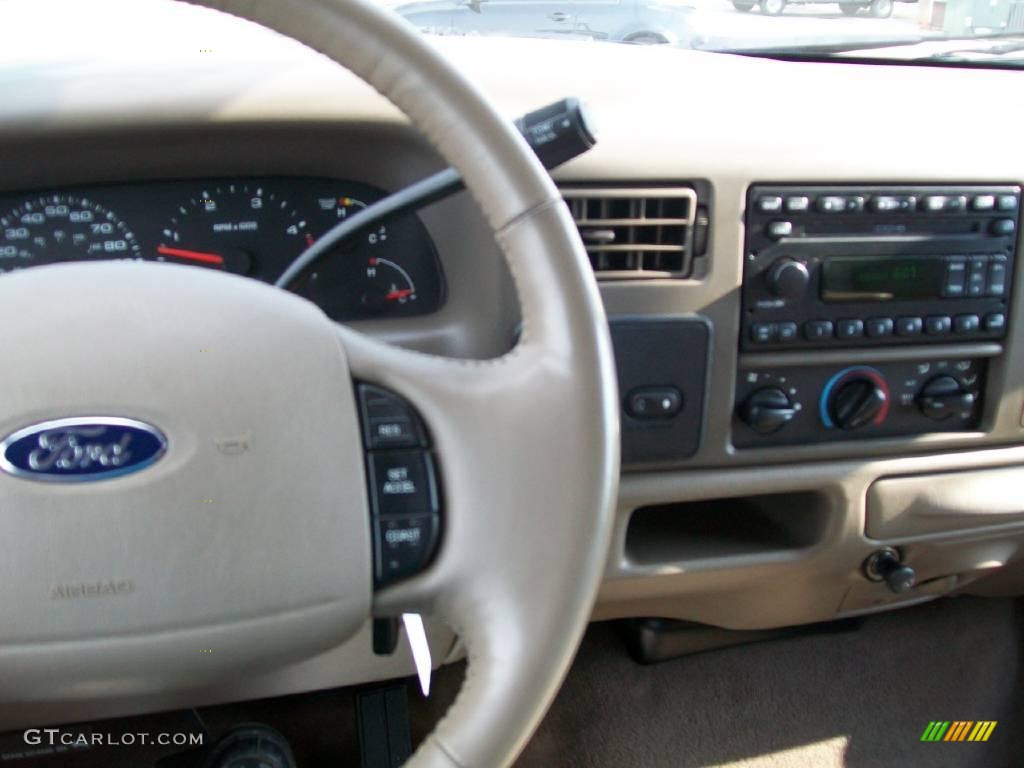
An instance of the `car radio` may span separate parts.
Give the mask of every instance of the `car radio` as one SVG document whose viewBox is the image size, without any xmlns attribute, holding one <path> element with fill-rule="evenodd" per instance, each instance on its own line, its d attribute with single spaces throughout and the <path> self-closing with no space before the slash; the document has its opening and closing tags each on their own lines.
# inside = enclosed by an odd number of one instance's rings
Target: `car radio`
<svg viewBox="0 0 1024 768">
<path fill-rule="evenodd" d="M 742 295 L 742 350 L 945 343 L 999 339 L 1005 335 L 1010 282 L 1013 271 L 1020 202 L 1019 186 L 821 186 L 757 185 L 750 188 L 747 201 L 745 262 Z"/>
</svg>

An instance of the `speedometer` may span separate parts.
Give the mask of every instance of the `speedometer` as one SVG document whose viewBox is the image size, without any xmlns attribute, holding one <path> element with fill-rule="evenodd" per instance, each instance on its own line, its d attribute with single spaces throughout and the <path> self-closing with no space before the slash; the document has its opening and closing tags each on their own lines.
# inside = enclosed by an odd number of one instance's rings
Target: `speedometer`
<svg viewBox="0 0 1024 768">
<path fill-rule="evenodd" d="M 27 200 L 0 217 L 0 271 L 57 262 L 91 259 L 139 258 L 141 254 L 135 236 L 122 219 L 106 208 L 82 196 L 53 194 Z"/>
</svg>

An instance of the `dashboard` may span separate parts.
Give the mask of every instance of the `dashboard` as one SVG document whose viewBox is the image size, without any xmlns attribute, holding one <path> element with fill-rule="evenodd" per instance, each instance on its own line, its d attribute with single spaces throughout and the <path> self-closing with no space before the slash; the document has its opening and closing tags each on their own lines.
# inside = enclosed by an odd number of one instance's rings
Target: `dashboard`
<svg viewBox="0 0 1024 768">
<path fill-rule="evenodd" d="M 705 245 L 692 261 L 664 266 L 664 242 L 639 238 L 656 256 L 595 257 L 599 285 L 620 358 L 635 360 L 635 378 L 619 382 L 627 412 L 622 431 L 636 453 L 622 477 L 614 537 L 593 618 L 662 616 L 741 630 L 797 625 L 907 605 L 984 584 L 996 572 L 1010 573 L 1007 590 L 1023 591 L 1024 514 L 1018 501 L 1024 477 L 1024 270 L 1015 268 L 1022 240 L 998 222 L 1020 219 L 1024 162 L 1012 129 L 1024 122 L 1019 72 L 781 61 L 636 46 L 584 45 L 567 41 L 451 38 L 434 41 L 510 118 L 569 94 L 586 98 L 601 132 L 596 148 L 554 173 L 580 225 L 619 235 L 617 200 L 629 216 L 650 200 L 692 201 L 672 214 L 673 225 L 697 234 L 703 216 Z M 144 258 L 233 271 L 271 282 L 310 242 L 357 207 L 444 167 L 430 147 L 377 93 L 318 57 L 254 30 L 242 53 L 200 57 L 193 49 L 140 53 L 133 72 L 97 53 L 116 48 L 89 39 L 81 76 L 39 63 L 3 85 L 8 114 L 0 139 L 0 269 L 43 263 L 41 242 L 57 259 Z M 509 351 L 519 320 L 514 283 L 474 201 L 465 192 L 357 238 L 297 287 L 333 316 L 391 343 L 446 356 L 485 359 Z M 345 647 L 279 672 L 206 690 L 210 702 L 388 678 L 412 670 L 403 660 L 372 656 L 369 628 Z M 863 564 L 879 547 L 895 547 L 918 572 L 920 586 L 900 596 L 864 576 Z M 859 255 L 891 257 L 881 272 L 825 273 Z M 922 388 L 947 369 L 967 387 L 921 400 Z M 904 296 L 861 298 L 876 281 L 903 280 Z M 923 411 L 969 396 L 965 415 L 933 419 Z M 846 195 L 865 210 L 818 211 L 818 201 Z M 916 197 L 915 218 L 871 206 Z M 435 658 L 445 658 L 454 636 L 431 625 Z M 965 264 L 964 298 L 946 295 L 957 264 Z M 999 103 L 998 125 L 985 110 L 949 109 L 949 104 Z M 880 219 L 920 225 L 922 232 L 880 231 Z M 928 211 L 928 200 L 969 201 L 968 209 Z M 665 402 L 680 421 L 639 413 Z M 828 428 L 822 415 L 858 422 L 854 430 Z M 23 715 L 28 726 L 52 715 L 38 708 Z M 866 138 L 865 114 L 878 122 L 877 140 Z M 878 390 L 885 391 L 892 416 L 880 417 Z M 766 386 L 775 399 L 750 399 Z M 859 294 L 828 302 L 825 293 Z M 675 441 L 665 455 L 661 433 Z M 976 272 L 979 296 L 968 293 Z"/>
<path fill-rule="evenodd" d="M 321 178 L 255 177 L 206 179 L 51 189 L 0 195 L 0 272 L 62 262 L 104 259 L 144 259 L 221 270 L 273 283 L 287 266 L 326 231 L 385 195 L 384 191 L 364 183 Z M 445 283 L 435 247 L 421 220 L 407 213 L 357 233 L 301 274 L 290 289 L 319 305 L 330 318 L 343 321 L 424 315 L 435 312 L 444 301 Z"/>
</svg>

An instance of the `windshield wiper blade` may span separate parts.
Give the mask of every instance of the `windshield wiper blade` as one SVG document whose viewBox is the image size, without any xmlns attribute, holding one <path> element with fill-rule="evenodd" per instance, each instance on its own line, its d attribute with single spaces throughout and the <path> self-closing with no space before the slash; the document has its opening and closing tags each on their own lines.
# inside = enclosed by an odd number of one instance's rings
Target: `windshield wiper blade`
<svg viewBox="0 0 1024 768">
<path fill-rule="evenodd" d="M 974 60 L 976 54 L 982 54 L 988 56 L 1003 56 L 1013 53 L 1024 52 L 1024 42 L 1018 41 L 982 47 L 961 48 L 937 53 L 923 57 L 918 61 L 951 61 L 969 59 Z"/>
<path fill-rule="evenodd" d="M 890 38 L 867 38 L 859 40 L 844 39 L 833 41 L 818 41 L 802 44 L 779 45 L 772 43 L 761 46 L 749 46 L 734 48 L 716 48 L 721 52 L 753 56 L 789 56 L 810 57 L 831 55 L 880 48 L 906 46 L 935 41 L 935 37 L 918 35 L 917 36 Z"/>
</svg>

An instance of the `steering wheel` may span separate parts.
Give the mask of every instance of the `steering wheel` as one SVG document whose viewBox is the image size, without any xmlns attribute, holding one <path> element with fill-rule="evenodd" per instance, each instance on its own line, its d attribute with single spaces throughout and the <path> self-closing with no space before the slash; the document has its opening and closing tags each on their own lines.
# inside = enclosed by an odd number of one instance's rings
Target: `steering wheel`
<svg viewBox="0 0 1024 768">
<path fill-rule="evenodd" d="M 522 304 L 522 334 L 512 352 L 487 361 L 454 360 L 392 347 L 334 323 L 306 300 L 249 279 L 190 267 L 134 261 L 63 264 L 20 271 L 0 279 L 0 325 L 4 330 L 4 375 L 0 377 L 0 437 L 28 436 L 70 450 L 117 465 L 117 446 L 87 446 L 88 435 L 44 429 L 55 420 L 123 417 L 152 427 L 166 438 L 166 450 L 142 471 L 92 482 L 49 482 L 9 470 L 0 474 L 0 570 L 4 586 L 0 646 L 0 727 L 19 721 L 22 707 L 79 701 L 85 715 L 91 702 L 146 699 L 186 704 L 191 689 L 240 674 L 271 670 L 342 644 L 370 617 L 415 611 L 441 616 L 460 634 L 468 650 L 467 680 L 450 711 L 408 763 L 413 766 L 497 766 L 512 763 L 551 702 L 579 643 L 604 569 L 618 480 L 618 397 L 606 318 L 583 247 L 555 185 L 512 126 L 403 20 L 365 0 L 195 0 L 288 35 L 347 67 L 399 107 L 461 174 L 507 259 Z M 423 573 L 373 593 L 369 501 L 353 380 L 374 383 L 400 394 L 421 414 L 431 436 L 444 498 L 443 537 L 435 562 Z"/>
</svg>

